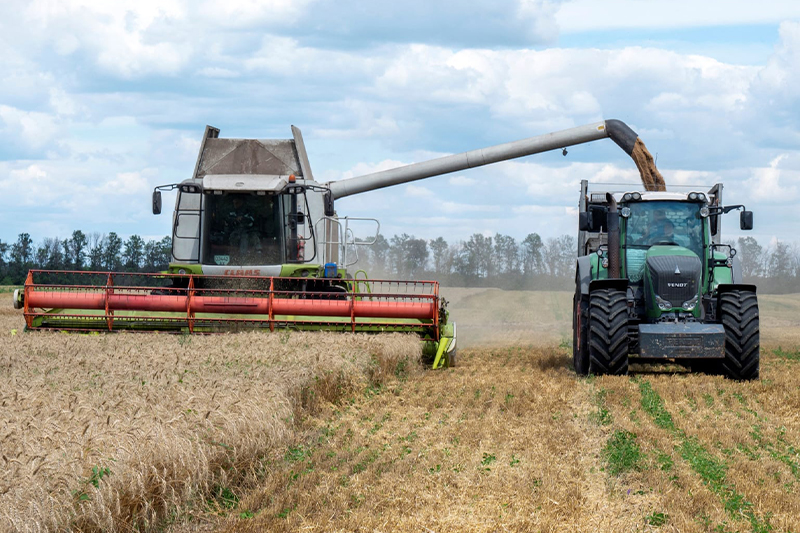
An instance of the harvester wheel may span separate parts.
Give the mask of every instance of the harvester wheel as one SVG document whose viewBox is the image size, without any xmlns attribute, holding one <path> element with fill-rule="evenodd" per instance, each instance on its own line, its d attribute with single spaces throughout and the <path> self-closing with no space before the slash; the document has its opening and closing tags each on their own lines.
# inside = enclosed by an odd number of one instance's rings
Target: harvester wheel
<svg viewBox="0 0 800 533">
<path fill-rule="evenodd" d="M 734 290 L 720 294 L 719 303 L 719 315 L 725 331 L 725 357 L 722 363 L 723 373 L 730 378 L 740 380 L 750 380 L 759 378 L 759 361 L 760 357 L 759 342 L 759 317 L 757 297 L 753 291 L 741 290 Z"/>
<path fill-rule="evenodd" d="M 457 361 L 457 348 L 448 354 L 447 368 L 448 367 L 449 368 L 456 367 Z"/>
<path fill-rule="evenodd" d="M 588 374 L 589 370 L 588 324 L 589 316 L 588 312 L 589 306 L 588 298 L 581 295 L 578 288 L 576 291 L 573 302 L 573 366 L 577 375 L 584 376 Z"/>
<path fill-rule="evenodd" d="M 629 346 L 627 300 L 625 291 L 610 289 L 603 289 L 591 292 L 589 306 L 589 373 L 596 374 L 625 375 L 628 371 L 628 350 Z"/>
</svg>

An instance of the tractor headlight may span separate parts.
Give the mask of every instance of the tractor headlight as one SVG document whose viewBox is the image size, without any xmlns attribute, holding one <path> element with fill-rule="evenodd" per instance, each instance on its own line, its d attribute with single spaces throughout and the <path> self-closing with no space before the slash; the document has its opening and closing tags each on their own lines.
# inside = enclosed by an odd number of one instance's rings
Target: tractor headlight
<svg viewBox="0 0 800 533">
<path fill-rule="evenodd" d="M 632 194 L 630 193 L 624 193 L 622 200 L 626 202 L 631 200 L 632 198 Z"/>
<path fill-rule="evenodd" d="M 620 215 L 624 218 L 629 218 L 631 214 L 631 209 L 628 207 L 623 207 L 620 211 Z"/>
<path fill-rule="evenodd" d="M 700 216 L 703 218 L 705 218 L 709 216 L 709 209 L 707 206 L 703 206 L 699 211 Z"/>
<path fill-rule="evenodd" d="M 656 295 L 655 297 L 656 303 L 659 309 L 663 311 L 667 311 L 671 309 L 672 309 L 673 306 L 672 306 L 671 302 L 665 300 L 660 297 L 661 296 Z"/>
<path fill-rule="evenodd" d="M 682 304 L 682 308 L 688 311 L 691 311 L 696 307 L 699 300 L 699 295 L 695 295 L 692 299 L 686 301 Z"/>
<path fill-rule="evenodd" d="M 632 195 L 633 200 L 634 200 L 638 201 L 642 199 L 641 193 L 635 192 Z"/>
<path fill-rule="evenodd" d="M 597 253 L 599 257 L 603 257 L 605 252 L 604 251 L 602 248 L 598 248 Z"/>
<path fill-rule="evenodd" d="M 690 192 L 688 196 L 689 200 L 697 200 L 698 196 L 697 197 L 697 193 L 693 192 Z"/>
<path fill-rule="evenodd" d="M 609 264 L 609 260 L 608 257 L 603 257 L 601 261 L 601 264 L 603 268 L 608 268 Z"/>
</svg>

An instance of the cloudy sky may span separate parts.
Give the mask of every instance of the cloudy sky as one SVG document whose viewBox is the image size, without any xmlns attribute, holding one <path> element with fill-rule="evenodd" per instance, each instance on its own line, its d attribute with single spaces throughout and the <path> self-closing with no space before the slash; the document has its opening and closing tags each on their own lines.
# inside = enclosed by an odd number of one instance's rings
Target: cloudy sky
<svg viewBox="0 0 800 533">
<path fill-rule="evenodd" d="M 0 195 L 0 239 L 7 242 L 26 231 L 36 240 L 52 236 L 68 237 L 74 229 L 158 238 L 170 232 L 170 215 L 152 216 L 149 196 L 155 185 L 180 181 L 191 175 L 204 125 L 217 126 L 223 137 L 288 138 L 291 123 L 302 129 L 316 179 L 328 181 L 606 119 L 619 118 L 633 127 L 655 155 L 668 184 L 709 185 L 723 181 L 727 203 L 743 203 L 756 212 L 755 238 L 800 241 L 797 205 L 800 200 L 800 1 L 740 0 L 538 0 L 365 2 L 352 0 L 138 0 L 134 2 L 93 0 L 6 0 L 0 4 Z M 405 233 L 457 242 L 473 233 L 556 236 L 575 232 L 579 180 L 636 185 L 638 178 L 632 161 L 608 139 L 570 149 L 567 158 L 556 152 L 342 199 L 336 206 L 341 215 L 380 217 L 384 234 Z M 725 225 L 726 238 L 740 235 L 733 213 Z"/>
</svg>

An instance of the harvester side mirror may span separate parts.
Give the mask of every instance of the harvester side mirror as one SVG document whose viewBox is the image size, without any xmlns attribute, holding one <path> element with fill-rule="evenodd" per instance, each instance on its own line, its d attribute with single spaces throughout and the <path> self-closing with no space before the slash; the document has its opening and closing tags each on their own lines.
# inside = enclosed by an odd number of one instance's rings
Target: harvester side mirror
<svg viewBox="0 0 800 533">
<path fill-rule="evenodd" d="M 334 204 L 334 199 L 331 191 L 329 190 L 324 193 L 323 197 L 324 209 L 324 215 L 327 217 L 332 217 L 335 215 Z"/>
<path fill-rule="evenodd" d="M 753 230 L 753 212 L 744 210 L 740 215 L 740 230 Z"/>
<path fill-rule="evenodd" d="M 152 198 L 152 211 L 154 215 L 160 215 L 162 208 L 162 198 L 160 190 L 154 190 Z"/>
</svg>

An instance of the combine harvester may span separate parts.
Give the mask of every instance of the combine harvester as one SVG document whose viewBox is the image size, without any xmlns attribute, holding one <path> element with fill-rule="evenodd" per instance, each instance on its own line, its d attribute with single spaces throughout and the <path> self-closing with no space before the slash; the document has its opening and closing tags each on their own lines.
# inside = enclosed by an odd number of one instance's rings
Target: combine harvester
<svg viewBox="0 0 800 533">
<path fill-rule="evenodd" d="M 161 213 L 161 191 L 178 190 L 172 222 L 172 259 L 167 272 L 148 274 L 30 270 L 24 288 L 14 293 L 14 307 L 24 310 L 27 330 L 110 331 L 122 330 L 209 333 L 255 329 L 290 329 L 357 332 L 416 332 L 425 344 L 424 352 L 434 368 L 456 364 L 456 328 L 449 316 L 437 282 L 369 280 L 365 273 L 347 271 L 357 258 L 357 246 L 368 244 L 354 239 L 353 224 L 374 224 L 375 236 L 380 228 L 377 220 L 339 217 L 334 208 L 335 200 L 369 191 L 610 137 L 634 159 L 646 184 L 653 177 L 652 159 L 635 133 L 621 121 L 611 120 L 333 182 L 319 184 L 313 178 L 300 130 L 292 126 L 292 140 L 219 139 L 219 129 L 206 126 L 193 176 L 181 183 L 157 187 L 153 194 L 153 213 Z"/>
</svg>

